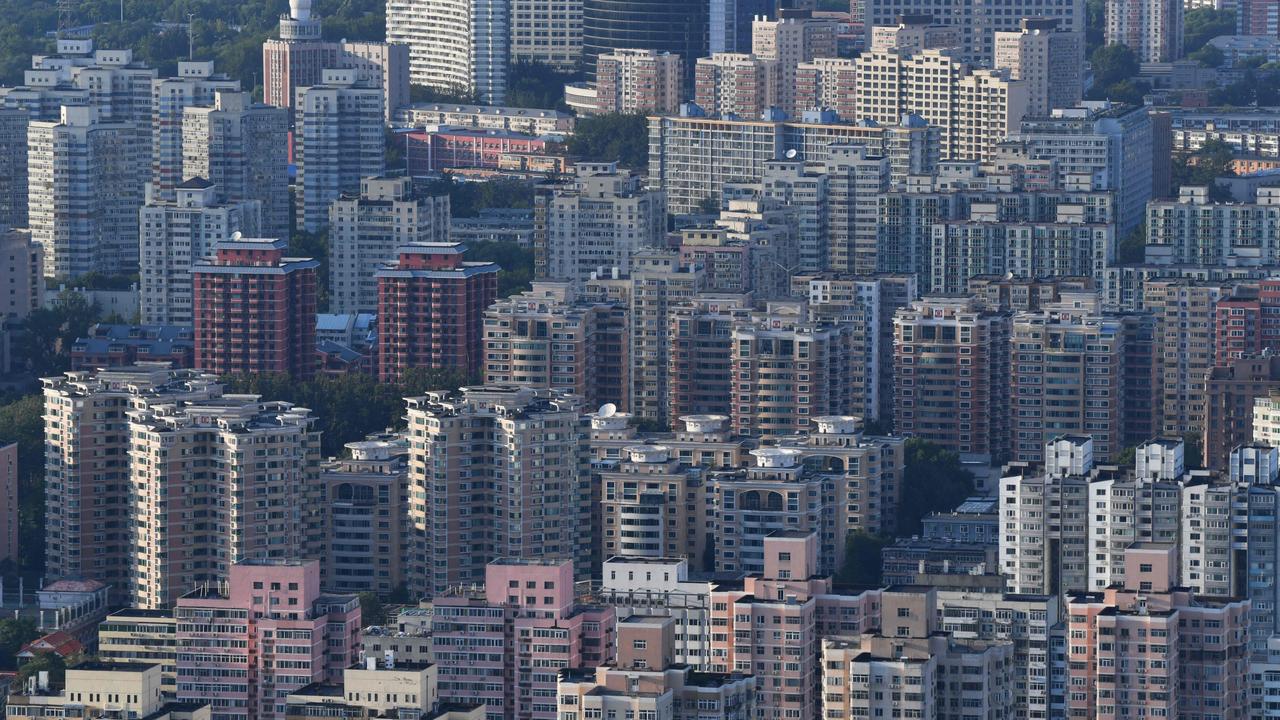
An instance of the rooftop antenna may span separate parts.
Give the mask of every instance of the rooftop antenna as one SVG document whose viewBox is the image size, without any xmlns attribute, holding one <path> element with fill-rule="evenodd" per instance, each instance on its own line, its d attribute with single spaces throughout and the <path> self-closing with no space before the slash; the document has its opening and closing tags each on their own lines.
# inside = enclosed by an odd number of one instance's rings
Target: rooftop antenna
<svg viewBox="0 0 1280 720">
<path fill-rule="evenodd" d="M 56 37 L 60 39 L 65 38 L 72 26 L 73 20 L 73 13 L 75 8 L 76 0 L 56 0 L 56 8 L 58 12 L 58 23 Z"/>
<path fill-rule="evenodd" d="M 189 50 L 188 57 L 189 61 L 194 61 L 194 13 L 188 13 L 188 30 Z"/>
</svg>

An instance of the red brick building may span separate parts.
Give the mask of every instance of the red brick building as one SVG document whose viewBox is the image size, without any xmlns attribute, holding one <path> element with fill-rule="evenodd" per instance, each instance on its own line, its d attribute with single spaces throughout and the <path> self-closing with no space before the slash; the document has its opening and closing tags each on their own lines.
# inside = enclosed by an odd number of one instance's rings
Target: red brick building
<svg viewBox="0 0 1280 720">
<path fill-rule="evenodd" d="M 547 139 L 503 130 L 480 130 L 445 126 L 430 132 L 411 132 L 406 134 L 406 154 L 408 171 L 412 176 L 454 168 L 471 168 L 500 169 L 503 158 L 513 155 L 546 155 L 550 149 Z"/>
<path fill-rule="evenodd" d="M 1261 353 L 1265 349 L 1280 350 L 1280 279 L 1261 280 L 1256 286 L 1245 286 L 1238 288 L 1236 293 L 1217 302 L 1215 309 L 1215 366 L 1223 367 L 1240 358 Z"/>
<path fill-rule="evenodd" d="M 314 375 L 317 363 L 315 332 L 317 263 L 314 259 L 284 257 L 287 241 L 271 239 L 237 239 L 216 244 L 214 259 L 201 261 L 193 267 L 195 322 L 195 358 L 197 367 L 219 375 L 237 373 L 282 373 L 306 380 Z"/>
<path fill-rule="evenodd" d="M 418 367 L 459 370 L 469 374 L 476 374 L 482 368 L 484 311 L 496 300 L 498 266 L 491 262 L 463 262 L 466 246 L 460 243 L 423 243 L 400 247 L 398 262 L 376 273 L 379 300 L 377 316 L 378 376 L 382 381 L 394 381 L 407 369 Z"/>
</svg>

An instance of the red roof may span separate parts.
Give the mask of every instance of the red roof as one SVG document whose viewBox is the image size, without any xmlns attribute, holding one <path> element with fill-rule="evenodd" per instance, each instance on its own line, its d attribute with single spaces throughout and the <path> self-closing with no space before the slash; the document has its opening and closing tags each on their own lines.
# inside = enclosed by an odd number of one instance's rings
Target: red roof
<svg viewBox="0 0 1280 720">
<path fill-rule="evenodd" d="M 37 654 L 47 652 L 53 652 L 64 658 L 72 656 L 83 652 L 83 645 L 76 639 L 63 631 L 55 631 L 32 641 L 22 646 L 18 656 L 31 657 Z"/>
</svg>

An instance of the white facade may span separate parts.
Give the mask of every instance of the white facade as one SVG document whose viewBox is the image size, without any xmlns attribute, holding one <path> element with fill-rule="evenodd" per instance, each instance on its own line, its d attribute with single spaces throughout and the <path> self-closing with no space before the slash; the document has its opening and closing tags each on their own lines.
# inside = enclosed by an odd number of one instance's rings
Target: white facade
<svg viewBox="0 0 1280 720">
<path fill-rule="evenodd" d="M 386 13 L 387 42 L 409 45 L 409 74 L 411 83 L 450 92 L 474 95 L 486 104 L 501 104 L 505 100 L 510 40 L 511 6 L 507 0 L 434 0 L 424 3 L 413 0 L 389 0 Z"/>
<path fill-rule="evenodd" d="M 623 273 L 630 272 L 632 255 L 641 249 L 661 247 L 666 228 L 665 198 L 661 192 L 644 189 L 639 177 L 609 164 L 579 164 L 574 185 L 553 190 L 537 211 L 545 213 L 543 236 L 535 231 L 535 246 L 546 255 L 547 278 L 577 281 L 587 280 L 596 270 L 617 268 Z"/>
<path fill-rule="evenodd" d="M 325 70 L 322 85 L 298 89 L 295 149 L 300 196 L 298 226 L 309 232 L 316 232 L 328 226 L 330 204 L 344 193 L 358 192 L 362 178 L 382 176 L 385 169 L 385 145 L 383 118 L 383 96 L 380 88 L 365 86 L 357 81 L 354 70 Z"/>
</svg>

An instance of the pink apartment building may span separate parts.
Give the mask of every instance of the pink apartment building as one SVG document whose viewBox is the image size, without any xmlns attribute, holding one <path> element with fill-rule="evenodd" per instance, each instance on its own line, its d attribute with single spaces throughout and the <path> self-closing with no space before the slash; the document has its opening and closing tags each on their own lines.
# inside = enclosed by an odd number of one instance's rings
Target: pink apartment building
<svg viewBox="0 0 1280 720">
<path fill-rule="evenodd" d="M 819 717 L 819 639 L 829 635 L 858 635 L 879 625 L 880 591 L 868 591 L 852 597 L 833 594 L 831 577 L 818 575 L 818 539 L 815 533 L 776 531 L 764 539 L 764 573 L 744 578 L 742 585 L 721 582 L 711 595 L 711 670 L 717 672 L 739 672 L 756 676 L 757 717 L 763 720 L 803 720 Z"/>
<path fill-rule="evenodd" d="M 439 691 L 442 702 L 485 702 L 487 720 L 557 720 L 557 683 L 561 670 L 605 665 L 613 661 L 615 624 L 614 608 L 582 605 L 576 598 L 572 561 L 503 559 L 487 564 L 485 588 L 463 587 L 432 600 L 432 656 L 439 668 Z"/>
<path fill-rule="evenodd" d="M 1176 545 L 1136 542 L 1125 551 L 1125 582 L 1098 593 L 1073 594 L 1068 601 L 1068 666 L 1067 711 L 1070 718 L 1167 717 L 1182 720 L 1242 720 L 1248 713 L 1248 600 L 1209 601 L 1193 596 L 1188 589 L 1177 586 L 1178 558 Z"/>
<path fill-rule="evenodd" d="M 211 704 L 213 720 L 283 720 L 288 694 L 315 682 L 341 682 L 343 670 L 357 661 L 360 647 L 361 613 L 357 595 L 324 595 L 320 589 L 320 565 L 318 560 L 292 561 L 256 560 L 234 564 L 225 587 L 204 587 L 177 600 L 177 699 Z"/>
</svg>

